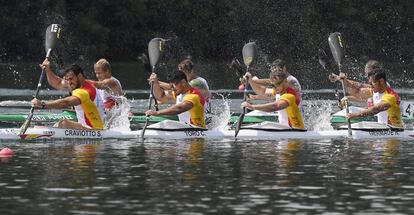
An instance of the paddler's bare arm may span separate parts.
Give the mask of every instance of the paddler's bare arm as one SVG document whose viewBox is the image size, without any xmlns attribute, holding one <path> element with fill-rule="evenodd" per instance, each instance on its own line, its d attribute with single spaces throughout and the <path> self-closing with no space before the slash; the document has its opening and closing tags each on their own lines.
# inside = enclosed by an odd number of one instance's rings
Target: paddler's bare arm
<svg viewBox="0 0 414 215">
<path fill-rule="evenodd" d="M 60 99 L 51 101 L 43 102 L 37 99 L 36 98 L 31 101 L 33 106 L 36 107 L 46 109 L 61 109 L 79 105 L 80 103 L 81 105 L 80 99 L 74 96 L 70 96 Z"/>
<path fill-rule="evenodd" d="M 256 82 L 258 80 L 254 80 L 252 77 L 251 73 L 247 72 L 246 73 L 244 77 L 246 79 L 247 79 L 254 92 L 259 95 L 263 95 L 263 96 L 265 95 L 266 87 L 261 84 Z"/>
<path fill-rule="evenodd" d="M 193 104 L 192 103 L 188 101 L 185 101 L 180 103 L 164 109 L 158 111 L 150 110 L 146 111 L 145 115 L 176 115 L 184 112 L 190 110 L 193 106 Z"/>
<path fill-rule="evenodd" d="M 152 74 L 151 74 L 149 79 L 148 79 L 150 83 L 153 82 L 153 94 L 155 98 L 156 99 L 162 103 L 173 103 L 175 102 L 175 98 L 173 96 L 170 92 L 163 89 L 161 87 L 156 74 L 154 73 Z"/>
<path fill-rule="evenodd" d="M 371 116 L 381 112 L 384 111 L 388 110 L 390 108 L 390 104 L 389 103 L 381 102 L 379 104 L 367 109 L 361 111 L 356 113 L 349 113 L 347 114 L 347 118 L 351 119 L 354 118 L 358 118 L 367 116 Z"/>
<path fill-rule="evenodd" d="M 343 80 L 344 85 L 348 95 L 354 96 L 357 99 L 362 99 L 359 101 L 362 101 L 366 99 L 371 96 L 366 97 L 366 95 L 358 95 L 361 93 L 361 89 L 371 88 L 370 87 L 370 85 L 365 83 L 351 80 L 348 80 L 345 73 L 341 73 L 338 75 L 331 73 L 333 74 L 329 75 L 329 80 L 332 82 Z"/>
<path fill-rule="evenodd" d="M 245 107 L 251 110 L 258 110 L 266 112 L 271 112 L 281 110 L 286 108 L 290 104 L 284 100 L 279 100 L 274 102 L 265 104 L 259 104 L 255 105 L 251 104 L 248 102 L 243 102 L 241 105 L 241 107 Z"/>
<path fill-rule="evenodd" d="M 70 87 L 65 80 L 54 74 L 50 67 L 50 63 L 48 59 L 46 58 L 40 66 L 41 68 L 45 70 L 48 82 L 53 88 L 60 90 L 70 90 Z"/>
<path fill-rule="evenodd" d="M 119 96 L 124 95 L 123 91 L 122 91 L 120 86 L 119 85 L 115 80 L 111 79 L 106 79 L 102 81 L 98 81 L 90 80 L 95 86 L 96 88 L 101 89 L 107 90 L 111 93 L 112 93 L 117 96 Z"/>
</svg>

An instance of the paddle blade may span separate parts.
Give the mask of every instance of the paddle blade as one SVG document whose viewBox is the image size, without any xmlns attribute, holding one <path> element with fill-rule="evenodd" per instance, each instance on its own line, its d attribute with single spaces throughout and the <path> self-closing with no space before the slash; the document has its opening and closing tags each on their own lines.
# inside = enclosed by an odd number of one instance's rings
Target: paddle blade
<svg viewBox="0 0 414 215">
<path fill-rule="evenodd" d="M 343 56 L 344 50 L 344 44 L 342 39 L 342 35 L 338 32 L 336 32 L 331 34 L 330 33 L 328 40 L 330 49 L 332 54 L 335 61 L 338 65 L 339 67 L 342 63 Z"/>
<path fill-rule="evenodd" d="M 243 59 L 244 63 L 247 67 L 250 67 L 253 63 L 255 58 L 256 52 L 256 46 L 255 42 L 250 42 L 246 44 L 245 44 L 242 50 Z"/>
<path fill-rule="evenodd" d="M 326 53 L 323 49 L 319 49 L 318 52 L 318 59 L 320 64 L 323 68 L 323 69 L 327 70 L 328 66 L 329 59 Z"/>
<path fill-rule="evenodd" d="M 149 42 L 148 47 L 149 59 L 151 67 L 154 69 L 156 65 L 157 65 L 165 50 L 165 41 L 167 40 L 160 38 L 154 38 Z"/>
<path fill-rule="evenodd" d="M 50 55 L 50 53 L 54 48 L 58 39 L 59 39 L 61 27 L 57 24 L 52 24 L 47 27 L 45 37 L 45 45 L 46 57 L 47 59 Z"/>
</svg>

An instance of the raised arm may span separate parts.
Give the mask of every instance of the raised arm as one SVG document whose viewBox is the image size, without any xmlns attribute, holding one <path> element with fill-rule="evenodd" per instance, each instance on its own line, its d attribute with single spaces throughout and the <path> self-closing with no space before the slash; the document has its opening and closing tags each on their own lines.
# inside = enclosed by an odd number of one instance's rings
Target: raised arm
<svg viewBox="0 0 414 215">
<path fill-rule="evenodd" d="M 153 92 L 154 98 L 163 103 L 174 103 L 175 101 L 175 99 L 171 93 L 170 95 L 170 91 L 164 90 L 161 86 L 156 74 L 154 73 L 150 75 L 149 81 L 152 82 L 153 82 Z"/>
<path fill-rule="evenodd" d="M 40 66 L 41 68 L 45 70 L 48 82 L 52 87 L 58 90 L 70 90 L 70 87 L 65 80 L 56 75 L 51 69 L 49 60 L 46 58 Z"/>
<path fill-rule="evenodd" d="M 347 78 L 345 73 L 341 73 L 338 75 L 332 73 L 329 77 L 330 81 L 333 82 L 343 80 L 344 85 L 346 90 L 349 95 L 354 97 L 358 100 L 361 101 L 365 100 L 371 96 L 370 93 L 370 85 L 365 83 L 347 79 Z"/>
<path fill-rule="evenodd" d="M 125 95 L 124 94 L 122 90 L 117 81 L 116 81 L 112 79 L 106 79 L 102 81 L 98 81 L 90 80 L 95 86 L 96 88 L 101 89 L 107 90 L 117 96 Z"/>
</svg>

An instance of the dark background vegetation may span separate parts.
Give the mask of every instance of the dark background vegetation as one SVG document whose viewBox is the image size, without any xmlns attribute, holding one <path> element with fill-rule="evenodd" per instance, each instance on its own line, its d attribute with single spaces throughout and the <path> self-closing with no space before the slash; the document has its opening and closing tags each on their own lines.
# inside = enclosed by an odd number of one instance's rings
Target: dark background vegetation
<svg viewBox="0 0 414 215">
<path fill-rule="evenodd" d="M 291 65 L 291 69 L 299 72 L 294 75 L 304 79 L 310 79 L 322 71 L 316 60 L 317 49 L 322 48 L 329 52 L 327 38 L 330 33 L 337 31 L 342 33 L 346 43 L 346 60 L 349 70 L 354 70 L 357 77 L 367 59 L 377 59 L 387 64 L 400 75 L 410 76 L 408 71 L 413 61 L 412 42 L 414 35 L 414 1 L 373 1 L 345 0 L 341 1 L 323 0 L 308 1 L 300 0 L 119 0 L 96 0 L 80 1 L 58 0 L 11 1 L 1 0 L 0 12 L 3 16 L 0 20 L 0 62 L 7 65 L 28 62 L 40 62 L 44 56 L 44 33 L 47 26 L 52 23 L 61 24 L 64 30 L 59 46 L 55 51 L 61 60 L 58 64 L 68 64 L 74 62 L 85 62 L 89 66 L 98 58 L 104 57 L 113 62 L 136 62 L 136 56 L 146 51 L 149 40 L 154 37 L 170 38 L 167 59 L 175 63 L 184 56 L 191 55 L 195 61 L 199 63 L 201 72 L 208 78 L 218 77 L 219 71 L 226 69 L 225 65 L 235 56 L 240 57 L 242 45 L 250 41 L 256 41 L 260 49 L 260 64 L 264 65 L 276 58 L 283 58 Z M 227 86 L 223 80 L 218 80 L 211 83 L 218 88 Z M 207 74 L 203 67 L 210 68 Z M 128 74 L 119 74 L 125 76 L 127 82 Z M 259 66 L 261 72 L 266 70 Z"/>
</svg>

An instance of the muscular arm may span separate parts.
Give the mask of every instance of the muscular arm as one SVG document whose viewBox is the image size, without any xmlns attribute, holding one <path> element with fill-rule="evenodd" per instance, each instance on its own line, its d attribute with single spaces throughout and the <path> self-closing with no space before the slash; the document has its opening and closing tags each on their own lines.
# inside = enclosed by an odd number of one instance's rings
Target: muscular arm
<svg viewBox="0 0 414 215">
<path fill-rule="evenodd" d="M 385 102 L 380 102 L 380 103 L 372 107 L 361 111 L 356 113 L 350 113 L 348 114 L 348 118 L 358 118 L 367 116 L 371 116 L 376 114 L 380 112 L 388 110 L 390 108 L 390 104 Z"/>
<path fill-rule="evenodd" d="M 70 87 L 65 80 L 64 80 L 58 76 L 52 71 L 50 67 L 50 63 L 47 58 L 46 58 L 40 66 L 45 70 L 48 82 L 53 88 L 60 90 L 70 90 Z"/>
<path fill-rule="evenodd" d="M 347 91 L 348 94 L 354 96 L 356 96 L 360 93 L 360 89 L 363 88 L 368 88 L 371 86 L 365 83 L 352 80 L 345 79 L 343 82 Z"/>
<path fill-rule="evenodd" d="M 279 100 L 271 103 L 253 105 L 246 102 L 244 103 L 246 107 L 247 108 L 253 110 L 258 110 L 266 112 L 271 112 L 280 110 L 285 109 L 289 105 L 287 101 L 283 100 Z"/>
<path fill-rule="evenodd" d="M 185 101 L 178 104 L 172 106 L 165 109 L 164 109 L 157 111 L 158 115 L 176 115 L 184 112 L 190 110 L 193 106 L 193 104 L 192 103 L 188 101 Z"/>
<path fill-rule="evenodd" d="M 169 92 L 171 91 L 167 91 L 161 88 L 159 81 L 154 81 L 153 88 L 153 92 L 155 99 L 156 99 L 162 103 L 173 103 L 175 102 L 175 98 Z"/>
<path fill-rule="evenodd" d="M 95 86 L 96 88 L 101 89 L 107 90 L 111 93 L 112 93 L 117 96 L 119 96 L 124 95 L 122 91 L 120 86 L 119 85 L 115 80 L 111 79 L 106 79 L 102 81 L 98 81 L 90 80 Z"/>
<path fill-rule="evenodd" d="M 76 106 L 80 104 L 81 104 L 80 99 L 74 96 L 70 96 L 68 97 L 56 100 L 45 102 L 45 104 L 44 108 L 47 109 L 60 109 L 67 108 L 72 106 Z"/>
</svg>

